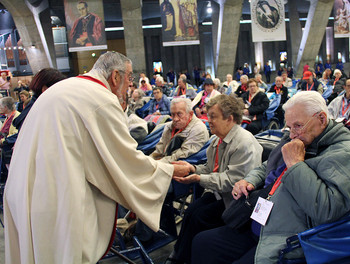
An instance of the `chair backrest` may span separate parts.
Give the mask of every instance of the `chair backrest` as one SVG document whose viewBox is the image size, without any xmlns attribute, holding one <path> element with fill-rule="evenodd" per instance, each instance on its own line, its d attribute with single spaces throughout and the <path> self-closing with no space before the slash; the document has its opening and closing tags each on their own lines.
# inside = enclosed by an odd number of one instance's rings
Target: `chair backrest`
<svg viewBox="0 0 350 264">
<path fill-rule="evenodd" d="M 162 126 L 145 137 L 144 141 L 139 144 L 137 148 L 139 150 L 140 150 L 147 155 L 151 154 L 154 150 L 156 145 L 159 141 L 161 137 L 164 130 L 164 125 Z"/>
</svg>

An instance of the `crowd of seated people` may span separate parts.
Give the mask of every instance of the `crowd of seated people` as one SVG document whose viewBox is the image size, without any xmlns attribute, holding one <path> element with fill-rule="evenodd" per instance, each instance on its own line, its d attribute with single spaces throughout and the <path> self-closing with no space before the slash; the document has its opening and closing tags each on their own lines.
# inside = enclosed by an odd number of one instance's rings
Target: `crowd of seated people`
<svg viewBox="0 0 350 264">
<path fill-rule="evenodd" d="M 291 229 L 288 225 L 284 231 L 273 212 L 270 217 L 274 225 L 268 223 L 265 227 L 253 222 L 242 231 L 230 228 L 221 217 L 231 201 L 247 194 L 252 190 L 268 186 L 283 171 L 288 178 L 282 181 L 283 191 L 276 193 L 276 197 L 283 197 L 283 203 L 274 198 L 275 206 L 284 213 L 282 219 L 287 222 L 283 208 L 288 205 L 309 217 L 314 225 L 338 219 L 346 208 L 338 213 L 333 213 L 331 206 L 338 208 L 337 197 L 333 200 L 322 192 L 324 206 L 328 209 L 328 218 L 320 216 L 317 208 L 310 212 L 311 202 L 317 196 L 316 192 L 297 198 L 296 186 L 301 186 L 303 182 L 294 175 L 304 172 L 312 178 L 311 183 L 323 184 L 322 188 L 338 188 L 339 182 L 334 182 L 320 170 L 313 158 L 335 155 L 329 148 L 329 154 L 317 152 L 320 144 L 331 144 L 321 140 L 320 135 L 338 135 L 345 140 L 347 145 L 350 140 L 340 123 L 350 126 L 349 122 L 350 108 L 350 82 L 342 70 L 325 68 L 318 65 L 315 70 L 309 67 L 304 71 L 303 76 L 296 88 L 301 91 L 289 99 L 289 91 L 295 84 L 286 71 L 281 71 L 281 76 L 276 76 L 274 85 L 267 85 L 258 72 L 254 79 L 242 74 L 239 83 L 228 73 L 223 84 L 217 77 L 213 80 L 209 74 L 201 82 L 201 86 L 193 85 L 184 73 L 177 78 L 177 85 L 166 83 L 162 76 L 153 76 L 151 83 L 144 73 L 140 74 L 139 82 L 130 83 L 128 93 L 128 107 L 126 112 L 129 129 L 135 140 L 139 143 L 152 131 L 145 120 L 138 116 L 138 111 L 146 107 L 145 115 L 170 115 L 172 120 L 166 123 L 161 138 L 154 151 L 150 156 L 165 162 L 178 162 L 187 166 L 192 173 L 184 178 L 178 177 L 174 180 L 184 184 L 197 183 L 205 189 L 203 196 L 190 204 L 185 213 L 179 235 L 172 254 L 168 258 L 169 263 L 229 263 L 241 260 L 237 263 L 253 263 L 254 255 L 260 261 L 276 261 L 276 253 L 282 246 Z M 0 100 L 0 112 L 7 117 L 1 129 L 1 143 L 6 142 L 6 138 L 18 132 L 26 116 L 38 97 L 48 88 L 65 77 L 54 69 L 44 69 L 35 76 L 29 87 L 33 97 L 24 89 L 20 92 L 19 114 L 6 97 Z M 268 161 L 261 164 L 262 148 L 253 136 L 263 130 L 262 120 L 270 102 L 267 93 L 272 93 L 281 97 L 280 103 L 276 111 L 276 115 L 282 125 L 287 127 L 289 138 L 285 137 Z M 207 164 L 194 166 L 178 159 L 183 159 L 199 151 L 209 139 L 209 132 L 215 136 L 207 150 Z M 155 233 L 139 221 L 135 233 L 145 244 L 154 238 Z M 299 223 L 297 230 L 302 231 L 306 229 L 306 225 L 296 213 L 293 218 Z M 284 234 L 278 237 L 269 234 L 274 226 Z M 321 97 L 325 89 L 333 89 L 330 97 L 326 100 Z M 164 207 L 171 207 L 172 200 L 169 195 L 165 201 Z M 336 190 L 336 196 L 340 199 L 350 199 Z M 341 151 L 348 148 L 333 140 L 332 144 L 340 144 Z M 257 249 L 257 245 L 268 248 L 266 252 L 261 249 Z M 227 240 L 227 245 L 221 248 L 219 244 Z M 242 118 L 247 125 L 241 128 Z M 164 229 L 169 220 L 160 225 Z M 228 253 L 223 253 L 230 248 L 235 249 Z M 242 248 L 235 241 L 242 241 Z M 218 240 L 209 241 L 215 236 Z M 308 152 L 317 155 L 311 157 Z M 317 172 L 312 175 L 310 169 Z M 210 125 L 208 130 L 204 123 Z M 319 183 L 319 178 L 325 182 Z M 305 206 L 298 203 L 305 202 Z"/>
</svg>

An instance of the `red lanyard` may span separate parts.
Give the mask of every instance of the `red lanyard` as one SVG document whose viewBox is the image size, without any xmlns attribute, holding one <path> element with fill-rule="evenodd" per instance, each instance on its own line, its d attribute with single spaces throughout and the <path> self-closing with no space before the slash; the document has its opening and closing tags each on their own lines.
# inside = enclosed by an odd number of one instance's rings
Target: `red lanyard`
<svg viewBox="0 0 350 264">
<path fill-rule="evenodd" d="M 336 78 L 333 84 L 333 87 L 339 79 L 340 78 Z"/>
<path fill-rule="evenodd" d="M 275 93 L 278 94 L 279 94 L 281 89 L 276 86 L 275 89 Z"/>
<path fill-rule="evenodd" d="M 342 116 L 344 117 L 346 113 L 350 106 L 350 104 L 348 101 L 348 107 L 347 105 L 346 109 L 344 109 L 345 105 L 345 101 L 346 99 L 345 97 L 342 101 Z"/>
<path fill-rule="evenodd" d="M 188 125 L 191 121 L 192 120 L 192 116 L 191 116 L 186 125 L 184 128 L 179 130 L 175 133 L 175 127 L 173 127 L 171 137 L 171 139 L 176 135 L 183 131 Z"/>
<path fill-rule="evenodd" d="M 314 84 L 313 82 L 309 90 L 309 84 L 307 84 L 307 91 L 311 91 L 314 85 Z"/>
<path fill-rule="evenodd" d="M 12 118 L 12 115 L 13 117 L 16 111 L 13 111 L 6 119 L 3 124 L 2 127 L 5 127 L 6 123 Z"/>
<path fill-rule="evenodd" d="M 97 79 L 93 77 L 85 75 L 81 75 L 83 76 L 77 76 L 77 78 L 80 78 L 92 81 L 101 85 L 107 89 L 108 89 L 106 85 L 104 83 Z"/>
<path fill-rule="evenodd" d="M 273 186 L 269 194 L 269 197 L 271 197 L 275 192 L 280 185 L 281 183 L 281 179 L 284 174 L 287 170 L 287 166 L 282 172 L 281 174 L 276 181 Z"/>
<path fill-rule="evenodd" d="M 249 95 L 248 102 L 250 103 L 252 99 L 251 96 L 250 92 Z"/>
<path fill-rule="evenodd" d="M 185 88 L 180 88 L 179 86 L 178 96 L 183 95 L 187 94 L 185 92 Z"/>
<path fill-rule="evenodd" d="M 217 172 L 219 168 L 219 147 L 222 142 L 222 139 L 219 139 L 216 150 L 215 160 L 215 164 L 214 167 L 213 172 Z"/>
</svg>

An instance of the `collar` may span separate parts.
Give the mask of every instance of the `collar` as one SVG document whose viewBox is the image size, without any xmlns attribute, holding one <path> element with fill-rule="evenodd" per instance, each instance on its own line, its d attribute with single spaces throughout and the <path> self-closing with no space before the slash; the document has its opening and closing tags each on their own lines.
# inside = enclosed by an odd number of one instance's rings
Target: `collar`
<svg viewBox="0 0 350 264">
<path fill-rule="evenodd" d="M 103 83 L 111 93 L 111 89 L 110 86 L 105 78 L 97 73 L 96 71 L 92 70 L 87 73 L 82 76 L 90 76 L 97 79 Z"/>
<path fill-rule="evenodd" d="M 227 144 L 232 141 L 232 139 L 237 135 L 235 134 L 239 133 L 239 128 L 240 126 L 236 124 L 234 124 L 234 125 L 222 141 Z M 216 147 L 218 143 L 220 138 L 218 137 L 217 136 L 218 141 L 217 139 L 213 144 L 213 147 Z"/>
</svg>

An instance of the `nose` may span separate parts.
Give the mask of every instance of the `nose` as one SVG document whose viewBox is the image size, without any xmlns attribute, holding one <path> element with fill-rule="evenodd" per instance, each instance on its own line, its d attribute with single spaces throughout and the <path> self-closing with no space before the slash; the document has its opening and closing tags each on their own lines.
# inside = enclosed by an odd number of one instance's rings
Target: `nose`
<svg viewBox="0 0 350 264">
<path fill-rule="evenodd" d="M 295 139 L 298 135 L 299 134 L 295 133 L 293 129 L 290 130 L 290 136 L 289 134 L 290 139 Z"/>
</svg>

